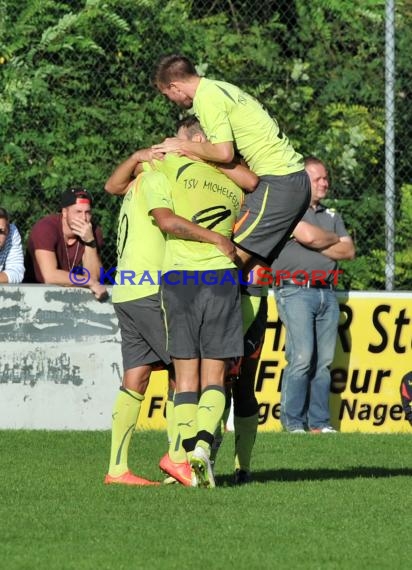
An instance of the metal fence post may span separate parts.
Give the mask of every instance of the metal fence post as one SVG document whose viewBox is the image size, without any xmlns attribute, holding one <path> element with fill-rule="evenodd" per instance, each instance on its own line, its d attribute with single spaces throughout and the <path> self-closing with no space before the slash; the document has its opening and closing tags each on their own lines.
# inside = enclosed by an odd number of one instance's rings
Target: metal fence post
<svg viewBox="0 0 412 570">
<path fill-rule="evenodd" d="M 391 292 L 394 288 L 395 260 L 394 251 L 395 229 L 395 212 L 394 208 L 395 196 L 395 158 L 394 154 L 395 146 L 395 132 L 394 128 L 395 114 L 395 20 L 395 11 L 394 0 L 386 0 L 385 13 L 385 239 L 386 253 L 385 276 L 385 289 Z"/>
</svg>

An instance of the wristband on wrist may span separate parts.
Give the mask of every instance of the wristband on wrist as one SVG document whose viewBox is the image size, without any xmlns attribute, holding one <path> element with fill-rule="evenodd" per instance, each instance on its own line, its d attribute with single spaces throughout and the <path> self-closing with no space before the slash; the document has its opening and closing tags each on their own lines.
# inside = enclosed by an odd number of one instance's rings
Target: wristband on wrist
<svg viewBox="0 0 412 570">
<path fill-rule="evenodd" d="M 85 246 L 93 248 L 94 248 L 98 247 L 96 246 L 96 242 L 94 239 L 88 242 L 83 242 Z"/>
</svg>

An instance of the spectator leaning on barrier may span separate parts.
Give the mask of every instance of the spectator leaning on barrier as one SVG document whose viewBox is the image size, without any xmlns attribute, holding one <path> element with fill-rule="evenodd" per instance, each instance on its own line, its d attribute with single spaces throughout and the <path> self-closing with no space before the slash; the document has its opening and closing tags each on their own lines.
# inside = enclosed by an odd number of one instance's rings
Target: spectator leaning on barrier
<svg viewBox="0 0 412 570">
<path fill-rule="evenodd" d="M 36 222 L 31 231 L 28 242 L 26 261 L 27 272 L 25 282 L 42 283 L 66 286 L 87 286 L 98 300 L 106 299 L 107 294 L 106 287 L 99 282 L 101 263 L 99 254 L 103 241 L 101 230 L 92 224 L 92 198 L 88 191 L 80 188 L 72 188 L 63 192 L 61 199 L 61 213 L 48 215 Z"/>
<path fill-rule="evenodd" d="M 5 209 L 0 207 L 0 284 L 7 283 L 14 284 L 22 282 L 24 275 L 24 260 L 20 234 L 15 225 L 10 223 L 8 214 Z"/>
<path fill-rule="evenodd" d="M 281 423 L 288 432 L 303 433 L 306 428 L 313 433 L 328 433 L 336 431 L 330 425 L 329 399 L 330 389 L 330 373 L 329 368 L 334 356 L 339 316 L 339 308 L 335 294 L 336 276 L 337 261 L 341 259 L 353 259 L 355 254 L 354 246 L 341 217 L 335 210 L 326 208 L 320 201 L 326 196 L 329 186 L 327 170 L 323 162 L 313 156 L 305 159 L 305 168 L 311 180 L 311 203 L 301 222 L 296 226 L 293 235 L 273 265 L 277 277 L 275 295 L 279 315 L 286 329 L 286 366 L 283 373 L 281 395 Z"/>
</svg>

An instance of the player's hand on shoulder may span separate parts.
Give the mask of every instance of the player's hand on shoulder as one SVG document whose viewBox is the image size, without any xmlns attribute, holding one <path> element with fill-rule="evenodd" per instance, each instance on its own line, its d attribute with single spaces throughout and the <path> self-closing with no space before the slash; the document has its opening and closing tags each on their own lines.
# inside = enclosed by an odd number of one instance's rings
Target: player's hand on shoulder
<svg viewBox="0 0 412 570">
<path fill-rule="evenodd" d="M 136 160 L 137 165 L 143 162 L 147 162 L 153 164 L 153 160 L 162 160 L 164 157 L 164 153 L 153 150 L 153 148 L 143 149 L 135 152 L 133 156 Z"/>
<path fill-rule="evenodd" d="M 175 137 L 171 137 L 165 139 L 162 143 L 156 144 L 151 147 L 152 150 L 157 153 L 167 153 L 169 152 L 177 154 L 183 154 L 182 144 L 181 140 Z"/>
</svg>

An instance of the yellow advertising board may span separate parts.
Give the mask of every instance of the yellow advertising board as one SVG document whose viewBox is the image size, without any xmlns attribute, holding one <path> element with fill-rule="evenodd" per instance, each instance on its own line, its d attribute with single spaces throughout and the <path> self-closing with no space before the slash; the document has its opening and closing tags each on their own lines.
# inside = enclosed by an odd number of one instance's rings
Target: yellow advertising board
<svg viewBox="0 0 412 570">
<path fill-rule="evenodd" d="M 412 293 L 342 293 L 338 294 L 341 313 L 335 356 L 331 369 L 331 424 L 341 432 L 367 432 L 371 433 L 412 432 L 412 428 L 405 418 L 400 399 L 400 385 L 403 377 L 412 371 Z M 269 317 L 264 346 L 256 377 L 255 389 L 259 405 L 259 431 L 280 431 L 280 396 L 282 375 L 285 364 L 284 350 L 285 330 L 277 314 L 274 298 L 269 296 Z M 156 373 L 152 377 L 139 420 L 139 427 L 145 429 L 165 429 L 164 409 L 167 396 L 167 379 L 165 373 Z"/>
</svg>

